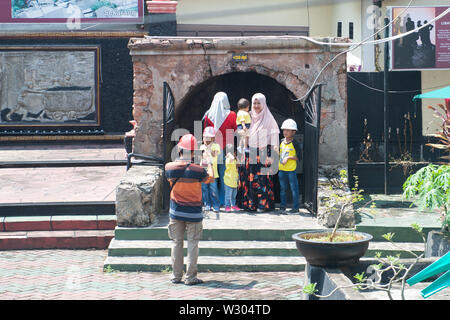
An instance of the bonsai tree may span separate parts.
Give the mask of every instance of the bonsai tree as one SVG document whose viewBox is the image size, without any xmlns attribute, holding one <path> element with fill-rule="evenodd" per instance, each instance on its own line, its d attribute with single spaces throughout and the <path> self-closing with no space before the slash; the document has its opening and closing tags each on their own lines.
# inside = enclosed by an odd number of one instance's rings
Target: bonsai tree
<svg viewBox="0 0 450 320">
<path fill-rule="evenodd" d="M 348 184 L 348 175 L 346 170 L 341 170 L 339 173 L 339 178 L 333 178 L 329 179 L 333 192 L 325 203 L 325 210 L 330 214 L 334 214 L 337 212 L 338 215 L 333 230 L 327 239 L 323 239 L 330 242 L 337 241 L 343 241 L 341 240 L 336 240 L 337 230 L 343 216 L 344 212 L 352 207 L 354 203 L 359 202 L 365 200 L 362 194 L 364 190 L 358 188 L 358 178 L 354 176 L 355 180 L 354 188 L 349 189 Z M 372 201 L 368 201 L 363 207 L 364 207 Z M 376 205 L 373 203 L 372 207 Z"/>
<path fill-rule="evenodd" d="M 404 265 L 404 260 L 400 259 L 400 254 L 393 256 L 382 257 L 381 252 L 376 252 L 375 258 L 378 263 L 370 266 L 371 275 L 369 276 L 364 272 L 354 275 L 354 283 L 347 286 L 338 286 L 326 295 L 318 295 L 317 283 L 310 283 L 303 287 L 303 293 L 315 296 L 319 298 L 327 298 L 334 294 L 337 290 L 350 287 L 360 291 L 367 290 L 378 290 L 386 293 L 390 300 L 394 300 L 393 295 L 393 290 L 400 284 L 400 298 L 405 301 L 405 293 L 406 280 L 408 279 L 410 272 L 414 267 L 423 257 L 425 253 L 417 254 L 396 244 L 393 240 L 395 233 L 387 233 L 382 236 L 395 247 L 405 252 L 414 257 L 408 266 Z M 426 242 L 422 227 L 417 224 L 410 225 L 416 232 L 420 234 L 425 245 Z M 381 282 L 385 275 L 387 275 L 387 281 Z"/>
</svg>

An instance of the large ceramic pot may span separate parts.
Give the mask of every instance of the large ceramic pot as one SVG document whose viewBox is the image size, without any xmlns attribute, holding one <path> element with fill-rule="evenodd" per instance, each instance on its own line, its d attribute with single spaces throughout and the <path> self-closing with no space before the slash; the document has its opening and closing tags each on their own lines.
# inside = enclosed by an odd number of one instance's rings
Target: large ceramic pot
<svg viewBox="0 0 450 320">
<path fill-rule="evenodd" d="M 302 255 L 310 265 L 324 267 L 338 267 L 350 265 L 358 263 L 360 258 L 364 255 L 368 248 L 369 242 L 373 238 L 370 234 L 354 231 L 338 231 L 337 234 L 353 234 L 361 239 L 345 242 L 335 242 L 315 241 L 312 239 L 307 239 L 317 235 L 322 235 L 329 234 L 331 230 L 316 230 L 297 233 L 292 236 L 296 243 L 297 248 Z"/>
</svg>

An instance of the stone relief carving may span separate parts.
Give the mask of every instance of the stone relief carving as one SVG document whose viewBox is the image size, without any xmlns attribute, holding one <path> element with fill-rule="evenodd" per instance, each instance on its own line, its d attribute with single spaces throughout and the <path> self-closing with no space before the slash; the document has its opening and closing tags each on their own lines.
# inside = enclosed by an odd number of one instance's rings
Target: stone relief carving
<svg viewBox="0 0 450 320">
<path fill-rule="evenodd" d="M 6 50 L 0 52 L 0 125 L 10 125 L 28 123 L 33 124 L 64 123 L 97 124 L 96 87 L 96 52 L 92 50 L 88 51 L 62 51 L 58 50 L 44 51 L 28 50 L 18 51 Z"/>
</svg>

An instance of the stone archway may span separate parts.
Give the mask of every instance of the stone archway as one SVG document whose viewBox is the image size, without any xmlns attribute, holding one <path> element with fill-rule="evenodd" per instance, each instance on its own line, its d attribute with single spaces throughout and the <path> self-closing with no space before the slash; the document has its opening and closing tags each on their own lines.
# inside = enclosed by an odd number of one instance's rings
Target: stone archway
<svg viewBox="0 0 450 320">
<path fill-rule="evenodd" d="M 162 122 L 163 82 L 166 81 L 170 86 L 174 95 L 177 109 L 185 97 L 196 87 L 212 78 L 236 72 L 251 72 L 272 78 L 298 97 L 306 93 L 321 68 L 342 50 L 335 47 L 324 47 L 316 45 L 300 37 L 285 36 L 287 37 L 257 37 L 211 38 L 155 37 L 131 38 L 128 45 L 132 56 L 134 68 L 134 82 L 133 115 L 138 125 L 134 142 L 135 152 L 148 155 L 162 155 Z M 342 54 L 323 73 L 321 81 L 326 83 L 322 96 L 322 107 L 321 122 L 322 126 L 319 162 L 323 164 L 347 164 L 346 81 L 346 57 Z M 340 39 L 318 39 L 325 42 L 340 40 Z"/>
<path fill-rule="evenodd" d="M 294 118 L 300 125 L 300 133 L 302 132 L 301 123 L 303 122 L 304 112 L 302 105 L 299 101 L 295 101 L 297 97 L 274 79 L 254 72 L 234 72 L 210 78 L 206 81 L 198 85 L 183 97 L 183 98 L 177 105 L 175 116 L 175 121 L 178 127 L 186 129 L 193 133 L 193 120 L 201 120 L 204 114 L 209 108 L 215 94 L 220 91 L 226 92 L 231 106 L 230 109 L 237 112 L 237 103 L 240 98 L 245 98 L 250 101 L 253 94 L 260 92 L 265 94 L 269 108 L 280 126 L 286 118 Z"/>
</svg>

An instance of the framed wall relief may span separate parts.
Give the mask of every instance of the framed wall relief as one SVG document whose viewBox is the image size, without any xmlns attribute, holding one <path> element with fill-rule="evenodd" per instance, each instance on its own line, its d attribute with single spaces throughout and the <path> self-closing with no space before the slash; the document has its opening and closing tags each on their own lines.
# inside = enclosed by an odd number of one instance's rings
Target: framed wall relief
<svg viewBox="0 0 450 320">
<path fill-rule="evenodd" d="M 99 88 L 100 46 L 0 46 L 0 127 L 21 127 L 32 126 L 47 127 L 100 126 L 100 119 Z"/>
</svg>

